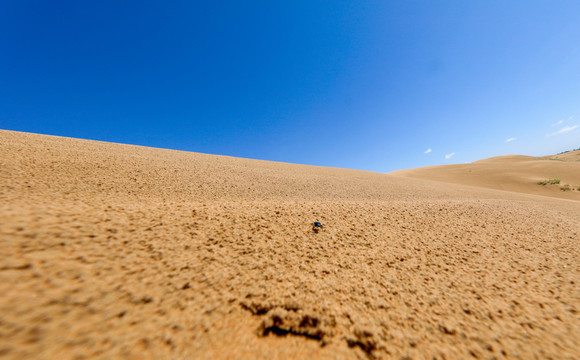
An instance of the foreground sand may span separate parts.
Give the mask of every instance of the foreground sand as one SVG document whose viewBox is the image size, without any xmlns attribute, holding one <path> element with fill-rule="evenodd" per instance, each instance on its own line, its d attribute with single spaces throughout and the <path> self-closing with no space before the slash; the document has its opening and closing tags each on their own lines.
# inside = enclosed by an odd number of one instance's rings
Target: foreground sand
<svg viewBox="0 0 580 360">
<path fill-rule="evenodd" d="M 578 359 L 580 344 L 580 249 L 580 201 L 494 190 L 394 175 L 268 162 L 11 132 L 0 132 L 0 357 L 13 359 L 154 358 L 182 359 L 203 358 L 391 358 L 395 359 L 532 358 Z M 312 232 L 312 221 L 321 221 L 325 227 L 318 233 Z"/>
</svg>

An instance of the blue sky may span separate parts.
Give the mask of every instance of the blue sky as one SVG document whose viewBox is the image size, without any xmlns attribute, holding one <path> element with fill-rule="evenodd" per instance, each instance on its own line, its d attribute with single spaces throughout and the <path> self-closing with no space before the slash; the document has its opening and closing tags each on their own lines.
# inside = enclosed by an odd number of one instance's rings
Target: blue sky
<svg viewBox="0 0 580 360">
<path fill-rule="evenodd" d="M 253 1 L 50 1 L 4 0 L 0 2 L 0 129 L 5 129 L 268 160 L 386 172 L 406 168 L 471 161 L 503 154 L 544 155 L 580 147 L 580 1 Z"/>
</svg>

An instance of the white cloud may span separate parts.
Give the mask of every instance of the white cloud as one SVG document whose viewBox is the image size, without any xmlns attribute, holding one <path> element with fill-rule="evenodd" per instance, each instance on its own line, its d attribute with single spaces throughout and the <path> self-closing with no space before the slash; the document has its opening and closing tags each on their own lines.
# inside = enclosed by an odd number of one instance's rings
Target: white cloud
<svg viewBox="0 0 580 360">
<path fill-rule="evenodd" d="M 425 151 L 423 152 L 426 154 L 433 152 L 432 151 L 432 149 L 430 148 Z"/>
<path fill-rule="evenodd" d="M 511 142 L 516 140 L 516 138 L 514 137 L 512 137 L 507 139 L 506 138 L 505 142 Z"/>
<path fill-rule="evenodd" d="M 455 154 L 454 152 L 450 153 L 445 155 L 445 159 L 449 159 L 453 157 Z"/>
<path fill-rule="evenodd" d="M 567 133 L 574 130 L 579 127 L 580 127 L 580 125 L 575 125 L 571 126 L 566 126 L 561 129 L 557 131 L 546 135 L 548 137 L 562 134 Z"/>
<path fill-rule="evenodd" d="M 555 123 L 550 125 L 553 127 L 560 125 L 561 125 L 566 121 L 562 120 L 560 120 Z M 567 120 L 568 121 L 572 121 L 574 118 L 574 116 L 570 116 Z"/>
</svg>

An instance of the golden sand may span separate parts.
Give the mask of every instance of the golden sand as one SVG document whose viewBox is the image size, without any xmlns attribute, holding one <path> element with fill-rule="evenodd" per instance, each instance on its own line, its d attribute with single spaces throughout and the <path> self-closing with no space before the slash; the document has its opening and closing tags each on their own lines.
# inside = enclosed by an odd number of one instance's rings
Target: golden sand
<svg viewBox="0 0 580 360">
<path fill-rule="evenodd" d="M 575 200 L 580 200 L 580 149 L 562 154 L 538 158 L 536 157 L 516 155 L 501 156 L 478 161 L 468 164 L 447 165 L 395 171 L 390 175 L 395 175 L 482 187 L 495 189 Z M 558 180 L 560 184 L 547 184 L 547 186 L 538 186 L 538 182 L 552 180 Z M 564 191 L 565 184 L 569 186 L 570 190 Z"/>
<path fill-rule="evenodd" d="M 517 156 L 450 167 L 441 167 L 388 174 L 252 160 L 5 131 L 0 134 L 0 359 L 166 359 L 223 358 L 271 359 L 308 358 L 463 359 L 468 358 L 577 359 L 580 347 L 580 208 L 579 193 L 535 184 L 539 179 L 559 176 L 580 187 L 580 163 Z M 314 220 L 324 224 L 318 234 L 311 229 Z"/>
</svg>

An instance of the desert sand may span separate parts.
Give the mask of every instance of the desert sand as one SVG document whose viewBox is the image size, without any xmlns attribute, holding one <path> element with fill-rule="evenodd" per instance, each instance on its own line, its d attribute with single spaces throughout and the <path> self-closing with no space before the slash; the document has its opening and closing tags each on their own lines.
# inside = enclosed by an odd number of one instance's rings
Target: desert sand
<svg viewBox="0 0 580 360">
<path fill-rule="evenodd" d="M 538 157 L 511 155 L 495 157 L 467 164 L 445 165 L 395 171 L 390 175 L 397 175 L 421 179 L 435 180 L 450 183 L 469 185 L 494 189 L 547 196 L 556 197 L 567 199 L 580 200 L 580 191 L 574 191 L 580 189 L 580 149 L 552 156 Z M 538 186 L 538 182 L 552 179 L 560 180 L 560 184 L 547 184 L 547 186 Z M 565 185 L 569 185 L 570 191 L 563 191 Z"/>
<path fill-rule="evenodd" d="M 269 162 L 6 131 L 0 133 L 0 359 L 304 359 L 308 358 L 351 359 L 576 359 L 580 353 L 580 204 L 578 193 L 535 184 L 540 179 L 558 177 L 572 185 L 580 185 L 580 169 L 577 162 L 512 156 L 455 166 L 401 171 L 390 174 Z M 319 232 L 312 231 L 315 220 L 324 224 Z"/>
</svg>

